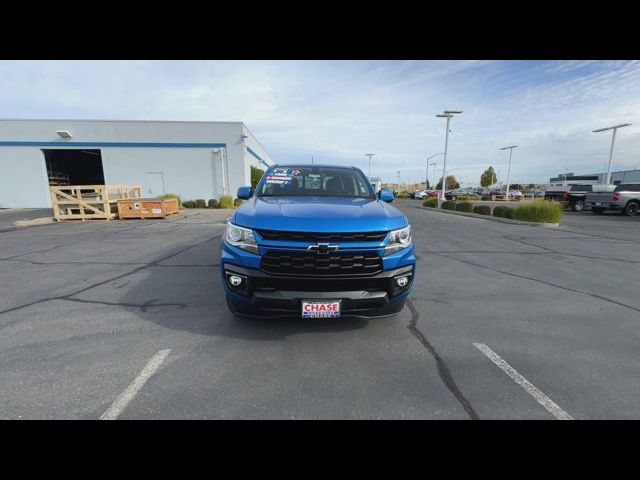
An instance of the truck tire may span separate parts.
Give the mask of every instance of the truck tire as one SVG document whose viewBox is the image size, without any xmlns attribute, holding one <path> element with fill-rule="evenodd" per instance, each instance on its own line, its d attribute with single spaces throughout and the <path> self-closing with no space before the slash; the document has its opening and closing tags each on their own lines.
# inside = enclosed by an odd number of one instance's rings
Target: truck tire
<svg viewBox="0 0 640 480">
<path fill-rule="evenodd" d="M 604 213 L 604 209 L 602 208 L 593 207 L 592 209 L 592 213 L 595 215 L 602 215 Z"/>
<path fill-rule="evenodd" d="M 634 201 L 629 201 L 631 202 L 628 202 L 623 210 L 623 214 L 627 216 L 634 216 L 638 214 L 639 209 L 639 205 L 638 203 Z"/>
<path fill-rule="evenodd" d="M 577 200 L 572 206 L 572 210 L 576 212 L 580 212 L 583 211 L 584 207 L 584 201 L 580 200 Z"/>
</svg>

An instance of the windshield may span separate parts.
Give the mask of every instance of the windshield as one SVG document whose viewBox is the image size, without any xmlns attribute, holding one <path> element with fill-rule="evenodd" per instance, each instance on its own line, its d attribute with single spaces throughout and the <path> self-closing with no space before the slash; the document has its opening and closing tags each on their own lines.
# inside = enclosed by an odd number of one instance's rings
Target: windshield
<svg viewBox="0 0 640 480">
<path fill-rule="evenodd" d="M 359 170 L 350 168 L 315 167 L 311 166 L 300 167 L 290 166 L 269 168 L 256 191 L 256 196 L 260 197 L 273 196 L 307 196 L 361 198 L 374 198 L 366 178 Z"/>
</svg>

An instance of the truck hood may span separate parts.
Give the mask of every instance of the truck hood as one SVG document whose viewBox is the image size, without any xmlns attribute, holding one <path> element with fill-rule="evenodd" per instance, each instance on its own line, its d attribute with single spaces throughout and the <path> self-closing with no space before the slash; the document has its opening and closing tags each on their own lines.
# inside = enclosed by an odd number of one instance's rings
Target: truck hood
<svg viewBox="0 0 640 480">
<path fill-rule="evenodd" d="M 234 224 L 254 229 L 316 232 L 320 233 L 331 232 L 351 232 L 384 231 L 402 228 L 408 224 L 405 215 L 397 209 L 386 203 L 378 200 L 329 197 L 252 197 L 241 206 L 229 219 Z"/>
</svg>

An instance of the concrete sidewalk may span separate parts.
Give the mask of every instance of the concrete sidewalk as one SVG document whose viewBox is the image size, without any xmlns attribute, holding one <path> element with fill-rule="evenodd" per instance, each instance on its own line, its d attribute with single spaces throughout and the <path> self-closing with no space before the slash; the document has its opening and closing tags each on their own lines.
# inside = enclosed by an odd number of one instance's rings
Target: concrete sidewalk
<svg viewBox="0 0 640 480">
<path fill-rule="evenodd" d="M 45 223 L 46 218 L 52 219 L 53 213 L 52 209 L 0 209 L 0 231 L 11 230 L 19 226 L 25 226 L 35 221 L 33 224 Z M 20 222 L 17 225 L 16 222 Z"/>
</svg>

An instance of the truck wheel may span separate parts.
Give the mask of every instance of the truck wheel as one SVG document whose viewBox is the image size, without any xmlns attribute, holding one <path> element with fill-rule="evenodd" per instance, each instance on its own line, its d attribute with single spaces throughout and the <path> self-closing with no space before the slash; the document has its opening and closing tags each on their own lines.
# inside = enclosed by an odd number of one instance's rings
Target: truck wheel
<svg viewBox="0 0 640 480">
<path fill-rule="evenodd" d="M 583 211 L 584 207 L 584 202 L 579 200 L 575 202 L 572 207 L 573 211 L 579 212 Z"/>
<path fill-rule="evenodd" d="M 628 202 L 623 211 L 624 215 L 629 216 L 634 216 L 638 214 L 639 208 L 639 204 L 636 202 L 630 201 L 632 202 Z"/>
<path fill-rule="evenodd" d="M 593 207 L 592 209 L 592 213 L 595 215 L 602 215 L 604 211 L 604 209 L 600 208 Z"/>
</svg>

